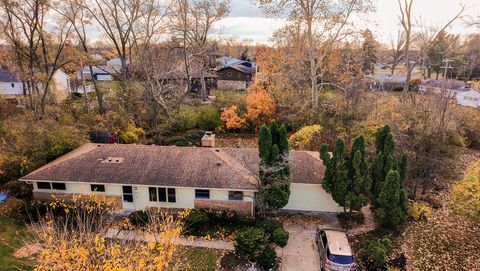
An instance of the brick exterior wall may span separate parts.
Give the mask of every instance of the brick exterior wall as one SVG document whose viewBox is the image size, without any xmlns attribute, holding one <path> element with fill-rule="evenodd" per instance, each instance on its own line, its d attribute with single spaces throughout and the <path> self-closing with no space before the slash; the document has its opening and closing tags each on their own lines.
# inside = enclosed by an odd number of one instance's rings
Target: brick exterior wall
<svg viewBox="0 0 480 271">
<path fill-rule="evenodd" d="M 247 82 L 243 81 L 224 80 L 218 80 L 217 83 L 218 89 L 223 89 L 227 90 L 231 89 L 236 90 L 246 90 L 247 86 Z"/>
<path fill-rule="evenodd" d="M 55 198 L 60 200 L 71 201 L 76 194 L 69 193 L 63 194 L 54 194 L 46 192 L 33 192 L 33 196 L 35 200 L 42 201 L 53 201 L 55 195 Z M 123 208 L 121 196 L 107 196 L 107 199 L 114 198 L 115 198 L 115 206 L 117 210 L 121 210 Z"/>
<path fill-rule="evenodd" d="M 253 216 L 253 201 L 248 201 L 218 200 L 196 199 L 194 201 L 194 209 L 202 209 L 225 210 L 230 210 L 235 212 L 240 215 L 247 216 Z"/>
</svg>

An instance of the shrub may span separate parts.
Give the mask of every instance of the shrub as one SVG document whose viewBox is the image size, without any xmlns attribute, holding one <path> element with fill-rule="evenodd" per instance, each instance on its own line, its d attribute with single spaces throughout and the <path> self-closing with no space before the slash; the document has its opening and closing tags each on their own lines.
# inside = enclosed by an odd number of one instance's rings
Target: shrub
<svg viewBox="0 0 480 271">
<path fill-rule="evenodd" d="M 245 123 L 245 119 L 241 117 L 238 116 L 237 112 L 237 108 L 236 106 L 232 106 L 222 111 L 221 120 L 225 122 L 225 126 L 227 130 L 232 130 L 239 129 L 243 127 Z"/>
<path fill-rule="evenodd" d="M 143 227 L 148 223 L 149 219 L 147 213 L 143 211 L 134 211 L 136 212 L 132 212 L 128 217 L 129 220 L 132 225 L 136 227 Z"/>
<path fill-rule="evenodd" d="M 205 131 L 201 130 L 192 130 L 184 132 L 182 135 L 173 136 L 165 138 L 162 143 L 166 145 L 185 146 L 201 146 L 201 139 L 205 133 Z"/>
<path fill-rule="evenodd" d="M 205 130 L 212 131 L 214 131 L 218 126 L 222 126 L 223 124 L 222 120 L 220 118 L 220 114 L 218 110 L 213 106 L 211 105 L 207 105 L 209 106 L 205 106 L 201 107 L 199 116 L 198 121 L 198 128 Z"/>
<path fill-rule="evenodd" d="M 256 261 L 261 268 L 266 271 L 271 269 L 275 267 L 277 259 L 277 256 L 274 248 L 270 246 L 267 246 L 263 251 L 256 259 Z"/>
<path fill-rule="evenodd" d="M 15 197 L 20 199 L 29 198 L 32 196 L 33 187 L 30 185 L 24 182 L 18 181 L 11 181 L 5 184 L 5 188 L 8 189 L 11 194 Z"/>
<path fill-rule="evenodd" d="M 264 229 L 265 233 L 268 234 L 269 237 L 272 238 L 274 231 L 280 228 L 281 230 L 282 226 L 278 221 L 271 219 L 265 219 L 257 222 L 257 227 Z"/>
<path fill-rule="evenodd" d="M 235 236 L 235 249 L 238 254 L 244 257 L 248 260 L 254 260 L 258 258 L 266 248 L 268 244 L 268 239 L 265 235 L 265 231 L 261 228 L 253 227 L 246 227 L 239 230 Z"/>
<path fill-rule="evenodd" d="M 201 228 L 208 224 L 210 220 L 208 215 L 207 214 L 204 210 L 192 210 L 188 215 L 185 220 L 186 225 L 186 229 L 193 235 L 197 236 L 201 236 L 203 234 L 201 230 Z"/>
<path fill-rule="evenodd" d="M 446 135 L 446 143 L 449 145 L 459 147 L 466 147 L 465 139 L 459 134 L 453 131 L 448 131 Z"/>
<path fill-rule="evenodd" d="M 468 216 L 480 222 L 480 161 L 477 161 L 470 166 L 466 171 L 465 176 L 462 181 L 456 184 L 452 187 L 449 206 L 457 213 L 459 214 Z"/>
<path fill-rule="evenodd" d="M 0 215 L 12 217 L 18 217 L 20 213 L 21 214 L 24 209 L 24 204 L 22 200 L 14 197 L 8 197 L 7 199 L 0 204 Z"/>
<path fill-rule="evenodd" d="M 410 205 L 409 212 L 410 217 L 415 221 L 418 221 L 423 220 L 428 221 L 432 211 L 431 207 L 428 204 L 424 203 L 419 203 L 415 202 Z"/>
<path fill-rule="evenodd" d="M 246 227 L 255 226 L 256 220 L 254 218 L 248 217 L 243 217 L 245 218 L 241 218 L 239 223 L 240 223 L 241 226 Z"/>
<path fill-rule="evenodd" d="M 175 124 L 178 131 L 185 131 L 194 129 L 209 130 L 213 131 L 217 127 L 223 125 L 223 123 L 220 118 L 220 114 L 216 108 L 212 105 L 204 105 L 200 106 L 181 106 L 176 116 Z"/>
<path fill-rule="evenodd" d="M 236 212 L 225 210 L 218 211 L 216 210 L 210 210 L 206 212 L 209 217 L 209 220 L 213 223 L 220 225 L 234 224 L 238 224 L 239 218 Z"/>
<path fill-rule="evenodd" d="M 136 143 L 139 139 L 139 137 L 145 135 L 145 131 L 141 128 L 136 127 L 136 125 L 132 122 L 128 124 L 124 130 L 120 132 L 120 139 L 123 143 L 128 144 Z"/>
<path fill-rule="evenodd" d="M 284 247 L 287 245 L 289 237 L 289 233 L 285 230 L 282 228 L 277 228 L 273 233 L 273 237 L 272 239 L 274 243 L 283 248 Z"/>
<path fill-rule="evenodd" d="M 384 239 L 380 240 L 368 240 L 364 242 L 363 247 L 365 251 L 364 257 L 365 257 L 369 265 L 373 266 L 375 268 L 380 268 L 384 267 L 387 257 L 389 247 L 391 243 L 389 239 L 385 237 Z"/>
<path fill-rule="evenodd" d="M 305 126 L 298 131 L 293 135 L 290 137 L 289 142 L 289 146 L 294 149 L 298 149 L 302 150 L 307 149 L 310 144 L 313 140 L 315 136 L 319 134 L 321 130 L 321 126 L 319 125 L 313 125 L 309 126 Z"/>
</svg>

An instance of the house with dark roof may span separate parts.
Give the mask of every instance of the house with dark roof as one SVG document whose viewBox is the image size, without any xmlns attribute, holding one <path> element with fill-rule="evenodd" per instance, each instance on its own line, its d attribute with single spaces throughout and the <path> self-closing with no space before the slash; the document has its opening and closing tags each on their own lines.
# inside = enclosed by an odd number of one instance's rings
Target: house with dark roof
<svg viewBox="0 0 480 271">
<path fill-rule="evenodd" d="M 25 95 L 24 85 L 23 85 L 22 81 L 18 78 L 16 74 L 6 69 L 2 68 L 0 68 L 0 95 L 7 96 L 12 96 Z"/>
<path fill-rule="evenodd" d="M 239 64 L 221 68 L 217 70 L 217 75 L 219 76 L 218 85 L 219 89 L 245 89 L 252 80 L 256 72 L 256 67 L 249 67 Z"/>
<path fill-rule="evenodd" d="M 38 200 L 50 200 L 54 197 L 68 200 L 77 194 L 95 194 L 116 199 L 118 209 L 122 211 L 142 210 L 151 207 L 189 209 L 198 208 L 227 209 L 246 215 L 254 215 L 254 196 L 258 187 L 259 154 L 257 149 L 239 148 L 176 147 L 170 146 L 101 144 L 88 143 L 19 179 L 34 185 L 33 196 Z M 321 186 L 324 171 L 324 167 L 317 152 L 291 151 L 289 157 L 291 176 L 291 193 L 288 204 L 282 209 L 296 211 L 339 212 L 343 210 Z"/>
</svg>

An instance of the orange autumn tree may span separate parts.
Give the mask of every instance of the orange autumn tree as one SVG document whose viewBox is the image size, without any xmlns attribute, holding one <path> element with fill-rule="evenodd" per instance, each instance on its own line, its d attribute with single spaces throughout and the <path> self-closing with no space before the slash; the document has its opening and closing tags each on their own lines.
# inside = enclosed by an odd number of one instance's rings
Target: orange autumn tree
<svg viewBox="0 0 480 271">
<path fill-rule="evenodd" d="M 276 107 L 274 101 L 264 87 L 258 82 L 254 82 L 248 89 L 248 94 L 246 99 L 247 111 L 244 117 L 257 128 L 266 123 L 270 123 L 273 119 L 275 114 Z"/>
<path fill-rule="evenodd" d="M 243 127 L 246 121 L 245 118 L 238 116 L 237 111 L 237 107 L 234 105 L 224 110 L 221 115 L 221 120 L 225 122 L 226 128 L 226 129 L 230 130 L 231 129 L 239 129 Z"/>
</svg>

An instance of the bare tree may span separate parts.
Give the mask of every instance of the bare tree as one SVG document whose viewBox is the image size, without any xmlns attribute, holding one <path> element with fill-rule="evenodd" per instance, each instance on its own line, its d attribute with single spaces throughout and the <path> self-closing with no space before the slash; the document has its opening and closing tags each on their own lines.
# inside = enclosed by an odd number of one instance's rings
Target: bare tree
<svg viewBox="0 0 480 271">
<path fill-rule="evenodd" d="M 202 98 L 206 101 L 207 95 L 204 74 L 205 69 L 209 67 L 210 57 L 209 53 L 212 49 L 212 44 L 207 40 L 214 24 L 229 14 L 230 0 L 198 0 L 194 1 L 188 0 L 176 0 L 174 6 L 173 15 L 171 18 L 171 23 L 170 28 L 173 39 L 177 42 L 177 46 L 183 50 L 185 70 L 188 86 L 190 89 L 191 74 L 193 65 L 195 70 L 200 72 Z"/>
<path fill-rule="evenodd" d="M 301 24 L 305 32 L 307 43 L 307 55 L 309 66 L 312 107 L 314 111 L 318 111 L 318 91 L 322 87 L 319 81 L 321 81 L 325 71 L 324 67 L 326 58 L 336 44 L 343 40 L 354 33 L 351 27 L 351 18 L 355 15 L 369 12 L 373 9 L 372 2 L 368 0 L 349 0 L 339 1 L 317 0 L 276 0 L 268 1 L 258 0 L 265 13 L 274 15 L 285 14 L 289 16 L 289 20 L 295 24 Z"/>
<path fill-rule="evenodd" d="M 91 15 L 103 31 L 113 45 L 117 54 L 121 61 L 120 81 L 123 93 L 123 102 L 126 109 L 130 108 L 131 92 L 126 84 L 129 74 L 129 64 L 131 60 L 131 40 L 134 27 L 136 23 L 143 14 L 146 4 L 150 0 L 86 0 L 82 5 Z"/>
<path fill-rule="evenodd" d="M 54 21 L 52 25 L 46 26 L 46 19 L 47 15 L 51 10 L 51 1 L 47 0 L 28 0 L 20 3 L 16 1 L 8 0 L 0 0 L 1 16 L 0 23 L 7 41 L 12 48 L 16 55 L 18 69 L 22 72 L 21 76 L 26 83 L 27 93 L 30 100 L 30 106 L 34 112 L 37 119 L 41 119 L 45 114 L 46 103 L 49 96 L 54 74 L 70 61 L 66 59 L 64 54 L 67 42 L 72 30 L 71 24 L 59 21 Z"/>
<path fill-rule="evenodd" d="M 392 76 L 395 72 L 395 70 L 399 63 L 404 59 L 405 49 L 405 35 L 403 31 L 398 31 L 396 39 L 392 37 L 391 38 L 391 43 L 390 41 L 391 48 L 388 52 L 388 53 L 392 60 L 392 64 L 390 68 L 391 72 Z"/>
<path fill-rule="evenodd" d="M 404 53 L 407 71 L 407 75 L 403 91 L 405 95 L 408 93 L 410 83 L 414 66 L 412 67 L 410 56 L 410 52 L 412 37 L 412 14 L 413 0 L 404 0 L 402 5 L 401 0 L 397 0 L 400 8 L 400 14 L 399 19 L 401 24 L 403 28 L 403 32 L 405 33 L 405 38 Z"/>
<path fill-rule="evenodd" d="M 91 21 L 92 17 L 90 13 L 85 9 L 85 0 L 70 0 L 66 1 L 59 2 L 59 6 L 55 7 L 55 10 L 65 18 L 72 25 L 78 41 L 85 54 L 88 59 L 88 63 L 87 63 L 91 76 L 98 104 L 98 109 L 100 114 L 104 114 L 106 111 L 104 105 L 103 94 L 98 86 L 97 81 L 94 75 L 93 71 L 93 67 L 91 57 L 89 54 L 89 50 L 87 33 L 86 29 L 88 25 L 91 25 Z M 83 69 L 83 65 L 81 68 L 82 72 L 82 79 L 84 79 Z"/>
</svg>

